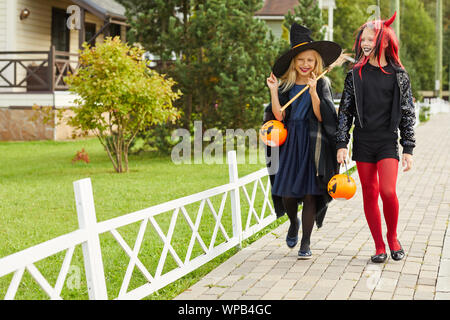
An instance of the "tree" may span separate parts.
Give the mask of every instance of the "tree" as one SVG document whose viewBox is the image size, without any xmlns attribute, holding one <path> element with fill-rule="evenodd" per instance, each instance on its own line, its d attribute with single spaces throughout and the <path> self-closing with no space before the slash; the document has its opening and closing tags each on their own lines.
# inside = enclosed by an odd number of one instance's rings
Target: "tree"
<svg viewBox="0 0 450 320">
<path fill-rule="evenodd" d="M 295 22 L 309 28 L 312 32 L 311 36 L 316 41 L 323 40 L 325 35 L 323 28 L 325 23 L 322 17 L 321 10 L 318 5 L 318 1 L 314 0 L 298 0 L 298 5 L 294 8 L 293 12 L 289 12 L 284 16 L 283 29 L 283 33 L 282 38 L 289 42 L 289 30 L 291 25 Z M 331 80 L 332 87 L 335 92 L 340 92 L 343 88 L 343 83 L 345 76 L 343 73 L 343 67 L 335 67 L 331 73 L 326 74 Z M 334 41 L 340 44 L 340 42 L 335 39 Z"/>
<path fill-rule="evenodd" d="M 66 77 L 65 81 L 69 86 L 69 90 L 78 94 L 80 98 L 74 100 L 78 107 L 72 108 L 73 114 L 67 121 L 69 125 L 84 132 L 92 131 L 104 147 L 117 172 L 128 172 L 128 154 L 130 145 L 138 133 L 148 125 L 170 121 L 175 121 L 179 115 L 178 110 L 173 107 L 173 101 L 179 97 L 181 93 L 171 91 L 176 82 L 169 78 L 165 78 L 147 67 L 146 63 L 142 58 L 143 51 L 136 47 L 132 47 L 121 42 L 118 36 L 112 39 L 108 36 L 103 43 L 91 48 L 85 43 L 79 59 L 81 65 L 77 72 Z"/>
<path fill-rule="evenodd" d="M 336 2 L 336 8 L 333 14 L 334 21 L 333 26 L 334 31 L 333 36 L 333 41 L 339 44 L 345 52 L 353 54 L 353 46 L 355 39 L 355 33 L 357 29 L 369 19 L 369 17 L 376 13 L 371 6 L 376 5 L 376 2 L 371 0 L 361 0 L 356 2 L 352 0 L 340 0 Z M 344 85 L 344 80 L 350 64 L 343 65 L 345 66 L 335 68 L 329 75 L 331 79 L 332 87 L 334 92 L 342 92 Z M 324 12 L 325 16 L 328 13 Z"/>
<path fill-rule="evenodd" d="M 212 0 L 200 5 L 196 8 L 190 21 L 189 32 L 196 43 L 192 61 L 190 66 L 180 61 L 177 65 L 178 74 L 189 75 L 189 77 L 179 81 L 191 86 L 189 91 L 194 93 L 194 106 L 193 110 L 197 119 L 201 119 L 207 126 L 221 129 L 232 128 L 249 128 L 259 126 L 261 122 L 264 104 L 269 98 L 265 80 L 270 73 L 274 60 L 278 56 L 281 40 L 275 40 L 264 21 L 254 18 L 254 13 L 260 8 L 261 0 L 249 0 L 245 1 L 237 0 Z"/>
<path fill-rule="evenodd" d="M 400 47 L 400 57 L 406 69 L 410 75 L 412 83 L 412 89 L 415 96 L 419 97 L 418 90 L 433 90 L 434 86 L 435 65 L 436 57 L 436 41 L 435 24 L 425 9 L 422 1 L 416 0 L 407 0 L 401 2 Z"/>
<path fill-rule="evenodd" d="M 298 5 L 292 9 L 294 12 L 289 11 L 284 17 L 283 26 L 283 38 L 289 42 L 289 32 L 291 25 L 295 22 L 301 25 L 305 26 L 312 31 L 311 37 L 316 41 L 319 40 L 323 40 L 325 35 L 323 31 L 324 22 L 322 18 L 321 10 L 318 5 L 318 0 L 298 0 Z"/>
<path fill-rule="evenodd" d="M 442 59 L 443 63 L 443 69 L 442 86 L 443 90 L 449 90 L 449 74 L 450 50 L 450 46 L 444 44 L 443 49 L 443 55 Z M 443 37 L 444 41 L 450 39 L 450 5 L 443 5 L 443 12 L 442 16 L 443 22 Z M 423 1 L 425 9 L 436 25 L 436 0 L 429 0 L 427 1 Z M 444 1 L 441 2 L 444 3 Z"/>
<path fill-rule="evenodd" d="M 121 0 L 127 10 L 127 15 L 131 22 L 130 34 L 151 52 L 166 58 L 173 53 L 177 56 L 176 62 L 164 64 L 162 72 L 169 74 L 178 83 L 178 87 L 183 93 L 183 99 L 178 103 L 183 115 L 181 119 L 183 127 L 191 129 L 193 120 L 203 120 L 204 128 L 215 127 L 222 129 L 233 127 L 253 127 L 260 124 L 263 111 L 263 105 L 269 98 L 264 79 L 270 74 L 271 67 L 280 50 L 280 41 L 275 40 L 264 22 L 254 18 L 254 14 L 262 5 L 261 0 L 191 0 L 155 1 Z M 164 27 L 160 25 L 160 21 L 165 21 Z"/>
</svg>

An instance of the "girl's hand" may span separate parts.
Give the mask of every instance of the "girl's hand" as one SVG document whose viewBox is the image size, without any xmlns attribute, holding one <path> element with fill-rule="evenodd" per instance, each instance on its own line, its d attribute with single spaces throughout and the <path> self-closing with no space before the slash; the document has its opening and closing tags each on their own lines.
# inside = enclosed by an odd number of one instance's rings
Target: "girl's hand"
<svg viewBox="0 0 450 320">
<path fill-rule="evenodd" d="M 308 81 L 307 85 L 309 85 L 309 90 L 310 94 L 316 92 L 316 87 L 317 83 L 316 74 L 315 76 L 314 72 L 311 72 L 312 77 L 309 78 Z"/>
<path fill-rule="evenodd" d="M 402 166 L 404 169 L 403 171 L 405 172 L 410 170 L 412 168 L 413 160 L 412 156 L 411 154 L 403 153 L 402 158 Z"/>
<path fill-rule="evenodd" d="M 271 91 L 278 91 L 278 81 L 274 74 L 272 72 L 269 77 L 268 77 L 266 81 L 267 85 Z"/>
<path fill-rule="evenodd" d="M 346 148 L 339 148 L 337 152 L 337 162 L 341 164 L 343 164 L 346 159 L 347 159 L 348 151 Z"/>
</svg>

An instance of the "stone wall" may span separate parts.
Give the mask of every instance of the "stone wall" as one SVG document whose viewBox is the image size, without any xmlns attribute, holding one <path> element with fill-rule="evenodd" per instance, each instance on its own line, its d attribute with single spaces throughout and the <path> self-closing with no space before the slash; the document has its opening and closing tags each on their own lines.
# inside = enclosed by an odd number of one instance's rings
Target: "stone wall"
<svg viewBox="0 0 450 320">
<path fill-rule="evenodd" d="M 73 135 L 76 131 L 64 122 L 57 119 L 52 115 L 50 121 L 44 121 L 44 116 L 31 108 L 24 107 L 20 108 L 0 108 L 0 141 L 19 141 L 42 140 L 64 140 L 73 139 Z M 71 110 L 65 110 L 64 117 L 72 114 Z"/>
<path fill-rule="evenodd" d="M 42 116 L 36 114 L 36 111 L 29 108 L 0 108 L 0 141 L 18 141 L 41 140 L 53 140 L 55 131 L 54 126 L 54 120 L 52 119 L 46 124 L 43 120 Z M 37 120 L 32 118 L 37 115 Z"/>
</svg>

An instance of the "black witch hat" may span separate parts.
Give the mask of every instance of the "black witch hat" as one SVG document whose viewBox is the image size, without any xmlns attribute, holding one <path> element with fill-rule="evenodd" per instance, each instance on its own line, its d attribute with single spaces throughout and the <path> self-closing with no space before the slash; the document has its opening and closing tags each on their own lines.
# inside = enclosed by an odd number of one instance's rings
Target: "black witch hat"
<svg viewBox="0 0 450 320">
<path fill-rule="evenodd" d="M 278 58 L 273 67 L 272 70 L 276 77 L 281 77 L 288 69 L 292 59 L 298 54 L 306 50 L 312 49 L 318 52 L 322 58 L 324 63 L 324 67 L 326 67 L 333 63 L 340 55 L 342 51 L 341 46 L 334 42 L 330 41 L 314 41 L 311 37 L 311 30 L 296 23 L 293 23 L 290 30 L 290 37 L 291 49 Z"/>
</svg>

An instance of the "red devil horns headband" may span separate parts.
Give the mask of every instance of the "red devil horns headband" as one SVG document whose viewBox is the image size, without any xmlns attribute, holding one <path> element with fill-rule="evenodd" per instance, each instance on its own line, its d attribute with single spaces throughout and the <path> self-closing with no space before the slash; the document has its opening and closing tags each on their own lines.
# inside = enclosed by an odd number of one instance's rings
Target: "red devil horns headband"
<svg viewBox="0 0 450 320">
<path fill-rule="evenodd" d="M 395 11 L 393 15 L 388 21 L 387 19 L 384 23 L 384 24 L 387 28 L 388 27 L 392 24 L 396 17 L 396 13 Z"/>
</svg>

